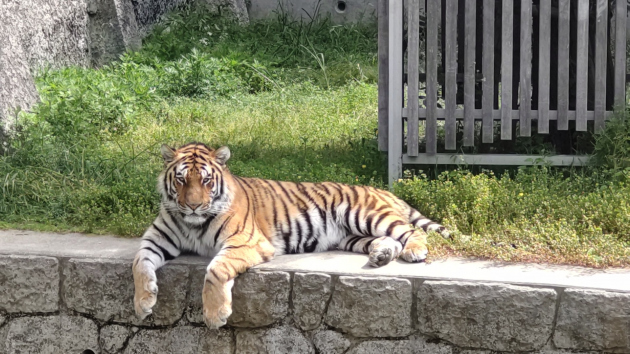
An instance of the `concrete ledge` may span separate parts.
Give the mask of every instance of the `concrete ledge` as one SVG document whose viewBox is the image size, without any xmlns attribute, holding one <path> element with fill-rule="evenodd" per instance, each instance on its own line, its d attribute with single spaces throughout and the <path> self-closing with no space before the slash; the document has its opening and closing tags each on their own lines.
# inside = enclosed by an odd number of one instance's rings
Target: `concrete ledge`
<svg viewBox="0 0 630 354">
<path fill-rule="evenodd" d="M 201 352 L 234 353 L 460 353 L 519 352 L 550 353 L 593 352 L 630 353 L 630 269 L 597 270 L 578 267 L 501 263 L 460 259 L 452 259 L 425 264 L 394 263 L 379 269 L 367 268 L 365 256 L 339 252 L 283 256 L 253 269 L 237 278 L 233 293 L 233 314 L 225 327 L 218 331 L 207 331 L 201 318 L 201 289 L 207 258 L 181 257 L 158 271 L 159 295 L 153 316 L 141 323 L 133 315 L 131 262 L 140 240 L 75 234 L 49 234 L 26 231 L 0 231 L 0 354 L 28 352 L 80 353 L 88 349 L 96 353 L 197 353 Z"/>
</svg>

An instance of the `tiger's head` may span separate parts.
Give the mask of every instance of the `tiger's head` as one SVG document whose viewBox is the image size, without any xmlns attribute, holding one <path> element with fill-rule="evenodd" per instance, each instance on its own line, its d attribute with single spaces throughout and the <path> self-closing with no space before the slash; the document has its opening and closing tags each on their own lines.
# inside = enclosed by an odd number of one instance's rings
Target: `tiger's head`
<svg viewBox="0 0 630 354">
<path fill-rule="evenodd" d="M 214 151 L 203 143 L 190 143 L 175 149 L 162 144 L 161 151 L 166 167 L 159 179 L 158 187 L 163 197 L 163 205 L 172 214 L 178 213 L 188 224 L 201 224 L 212 215 L 220 212 L 226 208 L 226 199 L 228 195 L 223 174 L 227 172 L 226 162 L 230 157 L 230 151 L 228 147 L 224 146 Z"/>
</svg>

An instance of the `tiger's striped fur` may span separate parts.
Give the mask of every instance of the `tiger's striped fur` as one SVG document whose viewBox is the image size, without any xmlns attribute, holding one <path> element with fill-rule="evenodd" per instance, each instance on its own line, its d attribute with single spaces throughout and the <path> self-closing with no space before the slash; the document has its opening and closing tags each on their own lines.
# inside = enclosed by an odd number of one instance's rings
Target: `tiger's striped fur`
<svg viewBox="0 0 630 354">
<path fill-rule="evenodd" d="M 224 325 L 231 312 L 231 288 L 235 277 L 249 268 L 282 254 L 325 251 L 337 248 L 348 251 L 369 254 L 369 265 L 381 266 L 400 256 L 404 261 L 417 262 L 425 259 L 427 252 L 425 231 L 433 230 L 448 238 L 448 231 L 442 226 L 428 219 L 389 192 L 365 186 L 353 186 L 330 182 L 318 183 L 294 183 L 239 177 L 231 174 L 226 165 L 231 153 L 227 147 L 213 150 L 201 143 L 192 143 L 175 150 L 163 145 L 162 152 L 166 166 L 158 179 L 158 188 L 162 196 L 160 213 L 145 233 L 133 264 L 136 312 L 142 319 L 151 313 L 157 294 L 155 270 L 184 251 L 214 257 L 208 266 L 203 292 L 204 320 L 209 327 L 215 328 Z"/>
</svg>

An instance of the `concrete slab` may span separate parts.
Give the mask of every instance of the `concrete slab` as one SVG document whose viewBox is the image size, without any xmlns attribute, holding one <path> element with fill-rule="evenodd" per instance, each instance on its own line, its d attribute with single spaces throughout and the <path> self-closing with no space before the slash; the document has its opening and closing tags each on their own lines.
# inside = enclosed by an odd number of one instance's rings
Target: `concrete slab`
<svg viewBox="0 0 630 354">
<path fill-rule="evenodd" d="M 436 261 L 429 264 L 411 264 L 399 260 L 381 268 L 368 267 L 366 255 L 334 251 L 330 252 L 279 256 L 270 262 L 256 266 L 255 270 L 269 271 L 314 272 L 343 275 L 400 277 L 430 280 L 443 280 L 505 283 L 519 285 L 564 288 L 569 287 L 606 290 L 621 292 L 630 292 L 630 268 L 594 269 L 582 267 L 558 265 L 511 263 L 455 258 Z M 89 235 L 74 233 L 62 234 L 15 230 L 0 230 L 0 254 L 29 255 L 81 258 L 102 258 L 132 260 L 139 245 L 139 239 L 133 239 L 110 236 Z M 207 264 L 210 259 L 193 256 L 183 256 L 172 262 L 178 264 Z"/>
</svg>

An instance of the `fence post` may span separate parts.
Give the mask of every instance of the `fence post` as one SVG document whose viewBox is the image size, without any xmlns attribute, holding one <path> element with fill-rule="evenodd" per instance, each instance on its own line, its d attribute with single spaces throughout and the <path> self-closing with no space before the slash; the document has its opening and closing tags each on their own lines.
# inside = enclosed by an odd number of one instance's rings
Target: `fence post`
<svg viewBox="0 0 630 354">
<path fill-rule="evenodd" d="M 388 25 L 389 31 L 388 35 L 389 39 L 389 60 L 388 81 L 389 85 L 388 104 L 388 120 L 389 124 L 388 139 L 388 183 L 390 190 L 393 184 L 402 174 L 402 143 L 403 123 L 402 119 L 403 89 L 403 55 L 402 51 L 403 29 L 403 0 L 389 0 L 388 9 L 389 24 Z"/>
<path fill-rule="evenodd" d="M 388 0 L 378 0 L 378 7 L 377 11 L 378 21 L 378 134 L 378 147 L 379 151 L 388 151 L 388 94 L 388 89 L 389 85 L 388 78 L 389 63 L 388 52 Z"/>
</svg>

